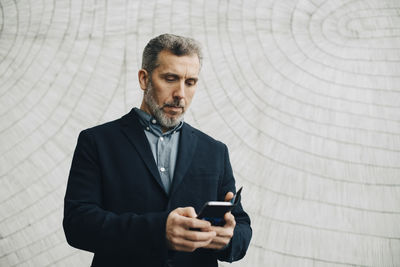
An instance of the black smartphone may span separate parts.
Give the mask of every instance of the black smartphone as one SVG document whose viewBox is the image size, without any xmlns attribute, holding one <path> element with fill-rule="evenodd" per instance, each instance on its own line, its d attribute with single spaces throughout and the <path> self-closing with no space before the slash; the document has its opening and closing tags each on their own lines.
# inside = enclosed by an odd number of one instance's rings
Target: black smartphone
<svg viewBox="0 0 400 267">
<path fill-rule="evenodd" d="M 225 223 L 224 217 L 225 213 L 229 212 L 230 211 L 236 206 L 240 199 L 240 195 L 242 190 L 242 186 L 230 201 L 210 201 L 206 203 L 205 204 L 201 210 L 197 218 L 206 220 L 211 222 L 212 225 L 217 226 L 223 226 Z"/>
</svg>

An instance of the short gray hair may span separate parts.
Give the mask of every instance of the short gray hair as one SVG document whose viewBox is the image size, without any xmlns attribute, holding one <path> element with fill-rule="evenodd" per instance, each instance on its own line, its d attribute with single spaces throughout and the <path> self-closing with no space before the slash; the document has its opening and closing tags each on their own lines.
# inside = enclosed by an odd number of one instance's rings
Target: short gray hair
<svg viewBox="0 0 400 267">
<path fill-rule="evenodd" d="M 202 56 L 201 47 L 199 43 L 195 40 L 191 38 L 170 34 L 162 34 L 150 40 L 144 49 L 142 57 L 142 68 L 146 70 L 151 74 L 153 70 L 157 67 L 159 53 L 163 50 L 169 51 L 177 56 L 191 55 L 195 54 L 199 57 L 200 67 L 202 63 Z"/>
</svg>

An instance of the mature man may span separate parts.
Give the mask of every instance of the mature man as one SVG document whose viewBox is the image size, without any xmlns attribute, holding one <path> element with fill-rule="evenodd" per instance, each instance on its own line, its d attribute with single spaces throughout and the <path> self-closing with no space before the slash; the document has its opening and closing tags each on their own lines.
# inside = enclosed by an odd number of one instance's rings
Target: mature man
<svg viewBox="0 0 400 267">
<path fill-rule="evenodd" d="M 135 108 L 120 119 L 82 131 L 79 136 L 73 159 L 66 192 L 63 224 L 68 243 L 72 246 L 95 253 L 91 266 L 217 266 L 217 259 L 230 262 L 241 259 L 245 255 L 251 236 L 250 219 L 239 204 L 224 216 L 225 224 L 221 226 L 213 226 L 208 221 L 197 219 L 197 214 L 205 202 L 213 200 L 231 200 L 235 191 L 235 183 L 226 146 L 187 124 L 183 122 L 183 116 L 190 104 L 196 89 L 202 59 L 199 45 L 192 39 L 169 34 L 165 34 L 152 39 L 144 49 L 142 67 L 138 74 L 140 86 L 144 93 L 140 109 Z"/>
</svg>

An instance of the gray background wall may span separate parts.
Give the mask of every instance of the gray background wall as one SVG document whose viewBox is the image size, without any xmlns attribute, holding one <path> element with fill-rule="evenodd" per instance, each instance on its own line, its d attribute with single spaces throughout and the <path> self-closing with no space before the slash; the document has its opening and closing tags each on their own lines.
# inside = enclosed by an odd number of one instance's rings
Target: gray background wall
<svg viewBox="0 0 400 267">
<path fill-rule="evenodd" d="M 79 130 L 119 117 L 141 102 L 141 92 L 136 82 L 142 48 L 151 37 L 164 32 L 193 36 L 203 44 L 205 56 L 199 87 L 186 121 L 225 142 L 229 146 L 237 184 L 244 186 L 243 203 L 252 217 L 254 234 L 246 259 L 232 266 L 400 266 L 400 0 L 290 0 L 148 1 L 120 1 L 112 0 L 58 1 L 0 0 L 0 266 L 88 266 L 92 255 L 67 246 L 61 225 L 63 197 L 72 155 Z"/>
</svg>

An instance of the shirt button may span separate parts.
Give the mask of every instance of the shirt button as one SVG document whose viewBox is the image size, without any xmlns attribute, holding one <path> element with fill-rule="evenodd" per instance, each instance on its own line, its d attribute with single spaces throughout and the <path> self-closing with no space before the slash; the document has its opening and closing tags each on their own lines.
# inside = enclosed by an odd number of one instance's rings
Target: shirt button
<svg viewBox="0 0 400 267">
<path fill-rule="evenodd" d="M 165 170 L 164 166 L 163 168 L 162 166 L 160 169 L 161 172 L 164 172 Z"/>
<path fill-rule="evenodd" d="M 146 127 L 146 130 L 149 131 L 151 129 L 148 127 Z"/>
<path fill-rule="evenodd" d="M 160 141 L 163 141 L 165 139 L 162 137 L 160 137 Z"/>
<path fill-rule="evenodd" d="M 153 118 L 151 122 L 154 124 L 156 124 L 157 121 L 154 119 Z"/>
</svg>

